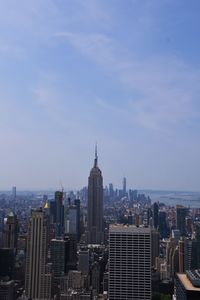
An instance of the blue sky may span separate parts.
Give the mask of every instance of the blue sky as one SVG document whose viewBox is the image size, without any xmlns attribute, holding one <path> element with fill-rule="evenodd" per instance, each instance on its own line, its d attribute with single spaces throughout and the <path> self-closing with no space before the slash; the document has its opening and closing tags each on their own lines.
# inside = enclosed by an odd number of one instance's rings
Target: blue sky
<svg viewBox="0 0 200 300">
<path fill-rule="evenodd" d="M 127 186 L 135 188 L 187 190 L 200 190 L 200 103 L 199 99 L 200 91 L 200 4 L 198 0 L 189 1 L 183 0 L 124 0 L 39 0 L 29 1 L 5 0 L 0 2 L 0 133 L 1 140 L 0 155 L 0 189 L 8 189 L 15 184 L 18 189 L 35 188 L 33 189 L 59 188 L 61 181 L 65 189 L 78 188 L 87 185 L 87 178 L 93 163 L 95 142 L 98 141 L 99 165 L 102 170 L 105 184 L 111 182 L 120 187 L 123 175 L 127 177 Z"/>
</svg>

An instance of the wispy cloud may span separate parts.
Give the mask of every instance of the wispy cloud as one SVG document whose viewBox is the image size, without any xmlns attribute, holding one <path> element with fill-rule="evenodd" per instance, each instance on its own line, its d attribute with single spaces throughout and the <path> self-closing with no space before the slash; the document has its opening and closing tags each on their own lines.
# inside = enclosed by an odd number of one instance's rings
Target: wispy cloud
<svg viewBox="0 0 200 300">
<path fill-rule="evenodd" d="M 61 94 L 60 96 L 59 90 L 51 87 L 47 85 L 39 85 L 38 87 L 33 90 L 33 93 L 36 104 L 40 107 L 50 120 L 61 128 L 67 130 L 65 131 L 69 131 L 69 123 L 66 121 L 65 116 L 63 109 L 63 98 Z"/>
<path fill-rule="evenodd" d="M 103 34 L 85 34 L 69 32 L 59 32 L 55 34 L 55 37 L 61 38 L 66 40 L 74 47 L 84 55 L 85 55 L 99 63 L 101 63 L 103 66 L 108 64 L 108 66 L 114 63 L 115 58 L 113 56 L 113 41 L 107 36 Z"/>
<path fill-rule="evenodd" d="M 51 78 L 50 82 L 41 79 L 37 86 L 33 91 L 33 97 L 34 101 L 39 108 L 43 113 L 45 120 L 46 118 L 57 132 L 63 132 L 70 138 L 74 139 L 75 137 L 80 140 L 85 139 L 83 140 L 89 139 L 89 137 L 93 136 L 93 128 L 91 128 L 84 118 L 84 124 L 81 115 L 84 117 L 84 113 L 86 109 L 83 103 L 82 107 L 80 103 L 76 103 L 76 95 L 71 95 L 69 91 L 66 90 L 63 96 L 63 91 L 61 87 L 57 86 L 55 82 L 52 79 L 52 75 L 49 77 Z M 75 101 L 71 101 L 72 98 Z M 76 107 L 79 106 L 79 109 Z"/>
<path fill-rule="evenodd" d="M 196 108 L 196 99 L 199 93 L 199 70 L 184 63 L 175 56 L 164 55 L 147 56 L 143 55 L 140 57 L 137 44 L 141 47 L 145 45 L 144 41 L 155 34 L 159 32 L 159 19 L 157 16 L 163 9 L 167 1 L 159 5 L 153 1 L 143 1 L 141 4 L 136 1 L 130 1 L 129 6 L 134 17 L 132 23 L 134 29 L 131 33 L 131 37 L 133 41 L 133 53 L 116 39 L 103 30 L 99 30 L 101 24 L 105 24 L 104 29 L 117 21 L 113 17 L 112 5 L 104 1 L 94 1 L 90 0 L 84 1 L 76 0 L 70 7 L 72 13 L 68 17 L 63 5 L 58 2 L 50 1 L 35 1 L 30 5 L 23 1 L 19 7 L 15 2 L 10 10 L 9 7 L 12 1 L 8 1 L 8 3 L 1 3 L 0 7 L 1 25 L 17 28 L 20 33 L 23 28 L 30 34 L 30 41 L 33 37 L 40 44 L 44 39 L 48 39 L 53 36 L 67 41 L 73 48 L 108 72 L 113 79 L 120 83 L 122 89 L 127 89 L 130 94 L 129 99 L 123 99 L 125 108 L 133 121 L 142 126 L 153 129 L 163 130 L 171 126 L 189 121 L 193 118 L 199 117 Z M 0 53 L 12 55 L 22 59 L 25 54 L 25 49 L 26 43 L 19 47 L 19 42 L 10 44 L 5 39 L 0 44 Z M 50 91 L 50 95 L 44 94 L 48 92 L 41 89 L 34 91 L 38 99 L 47 99 L 52 99 L 52 91 Z M 83 25 L 84 31 L 78 25 L 79 30 L 70 30 L 74 24 Z M 109 107 L 116 110 L 116 104 L 109 103 Z M 86 29 L 84 26 L 87 22 L 91 25 Z M 9 19 L 14 21 L 10 24 Z"/>
<path fill-rule="evenodd" d="M 200 91 L 199 84 L 199 80 L 200 70 L 194 68 L 184 63 L 175 56 L 167 56 L 149 57 L 144 60 L 138 60 L 135 55 L 129 55 L 129 60 L 125 56 L 117 54 L 125 52 L 123 48 L 116 44 L 114 40 L 102 34 L 84 34 L 69 32 L 57 33 L 57 37 L 64 38 L 78 51 L 79 51 L 88 58 L 92 60 L 111 73 L 115 80 L 119 81 L 123 88 L 128 89 L 132 94 L 132 100 L 127 99 L 124 104 L 127 108 L 134 122 L 145 127 L 158 130 L 166 130 L 175 125 L 186 122 L 195 117 L 200 117 L 196 110 L 196 102 Z"/>
<path fill-rule="evenodd" d="M 87 0 L 83 1 L 79 0 L 76 0 L 77 4 L 79 7 L 80 8 L 79 15 L 81 19 L 84 17 L 85 21 L 87 20 L 96 24 L 101 25 L 101 27 L 110 26 L 112 23 L 113 19 L 112 19 L 110 11 L 107 9 L 107 5 L 104 5 L 103 1 L 93 0 Z"/>
<path fill-rule="evenodd" d="M 3 145 L 1 149 L 1 167 L 7 174 L 5 185 L 15 184 L 40 186 L 41 182 L 53 186 L 60 176 L 61 169 L 66 185 L 75 186 L 86 183 L 85 178 L 91 161 L 89 152 L 93 156 L 93 144 L 97 139 L 101 149 L 102 165 L 105 181 L 109 180 L 118 181 L 119 170 L 124 170 L 132 184 L 140 186 L 174 187 L 183 180 L 182 187 L 188 186 L 188 173 L 192 174 L 190 187 L 199 186 L 199 166 L 198 161 L 200 120 L 199 85 L 200 72 L 198 52 L 200 48 L 198 41 L 199 31 L 198 4 L 187 4 L 183 1 L 128 0 L 124 1 L 108 0 L 42 0 L 26 1 L 7 0 L 0 2 L 0 63 L 2 72 L 0 78 L 0 106 L 2 113 L 0 120 Z M 46 172 L 49 168 L 49 161 L 54 172 Z M 182 165 L 185 166 L 185 180 L 183 174 Z M 28 180 L 27 174 L 33 174 Z"/>
<path fill-rule="evenodd" d="M 0 52 L 2 55 L 6 55 L 14 57 L 21 60 L 25 58 L 26 54 L 26 53 L 23 47 L 17 45 L 9 44 L 6 42 L 0 42 Z"/>
</svg>

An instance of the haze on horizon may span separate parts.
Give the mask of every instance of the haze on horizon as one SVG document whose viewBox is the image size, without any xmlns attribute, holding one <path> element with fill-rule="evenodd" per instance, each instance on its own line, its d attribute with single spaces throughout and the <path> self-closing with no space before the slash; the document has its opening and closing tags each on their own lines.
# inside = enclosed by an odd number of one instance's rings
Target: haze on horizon
<svg viewBox="0 0 200 300">
<path fill-rule="evenodd" d="M 124 0 L 75 0 L 71 1 L 51 0 L 18 1 L 8 0 L 0 2 L 0 136 L 1 140 L 0 155 L 0 190 L 10 189 L 14 184 L 19 189 L 41 189 L 60 187 L 60 181 L 65 189 L 78 188 L 87 185 L 88 175 L 93 164 L 95 140 L 98 142 L 99 165 L 103 173 L 104 185 L 113 182 L 115 186 L 121 187 L 122 177 L 126 175 L 128 187 L 141 189 L 178 190 L 200 190 L 200 161 L 199 157 L 200 149 L 200 61 L 199 57 L 200 49 L 200 1 L 170 0 Z"/>
</svg>

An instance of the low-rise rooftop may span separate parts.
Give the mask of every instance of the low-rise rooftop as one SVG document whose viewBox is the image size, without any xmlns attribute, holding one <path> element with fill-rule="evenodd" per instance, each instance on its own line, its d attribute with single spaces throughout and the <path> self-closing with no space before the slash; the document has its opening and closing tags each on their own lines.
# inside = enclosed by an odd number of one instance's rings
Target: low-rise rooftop
<svg viewBox="0 0 200 300">
<path fill-rule="evenodd" d="M 186 274 L 182 274 L 178 273 L 177 276 L 179 279 L 181 283 L 182 283 L 186 290 L 191 291 L 199 291 L 200 293 L 200 287 L 195 287 L 187 276 Z"/>
</svg>

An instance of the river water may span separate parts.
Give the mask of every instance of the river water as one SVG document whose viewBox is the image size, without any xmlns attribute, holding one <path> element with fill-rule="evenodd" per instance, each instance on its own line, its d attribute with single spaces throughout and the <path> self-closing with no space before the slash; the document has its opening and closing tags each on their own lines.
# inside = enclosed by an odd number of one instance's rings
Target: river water
<svg viewBox="0 0 200 300">
<path fill-rule="evenodd" d="M 200 208 L 200 192 L 194 192 L 174 191 L 165 191 L 147 190 L 140 190 L 139 193 L 143 193 L 151 198 L 152 203 L 159 201 L 161 204 L 161 202 L 167 205 L 174 206 L 179 205 L 177 204 L 182 205 L 187 207 L 196 208 Z"/>
</svg>

